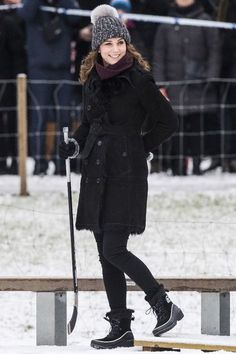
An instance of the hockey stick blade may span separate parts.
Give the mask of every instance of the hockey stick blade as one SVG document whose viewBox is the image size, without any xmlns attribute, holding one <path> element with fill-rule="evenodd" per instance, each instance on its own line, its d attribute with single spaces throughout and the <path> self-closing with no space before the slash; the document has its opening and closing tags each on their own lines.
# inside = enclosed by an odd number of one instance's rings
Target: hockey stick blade
<svg viewBox="0 0 236 354">
<path fill-rule="evenodd" d="M 67 326 L 68 334 L 71 334 L 75 327 L 76 321 L 77 321 L 78 309 L 78 293 L 73 294 L 75 295 L 75 302 L 72 315 L 71 319 L 68 324 Z"/>
</svg>

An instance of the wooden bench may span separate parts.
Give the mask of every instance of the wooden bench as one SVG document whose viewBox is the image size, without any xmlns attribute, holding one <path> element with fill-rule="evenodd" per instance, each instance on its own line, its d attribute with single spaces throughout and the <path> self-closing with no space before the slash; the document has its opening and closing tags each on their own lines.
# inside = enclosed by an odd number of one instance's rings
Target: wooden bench
<svg viewBox="0 0 236 354">
<path fill-rule="evenodd" d="M 52 277 L 27 277 L 23 278 L 9 277 L 0 277 L 0 291 L 29 291 L 37 293 L 36 302 L 36 331 L 37 345 L 67 345 L 66 323 L 67 319 L 66 310 L 66 293 L 73 290 L 73 284 L 72 279 L 68 278 Z M 169 278 L 157 279 L 170 291 L 195 291 L 201 293 L 201 333 L 211 335 L 230 335 L 230 292 L 236 291 L 236 278 L 226 277 L 228 278 Z M 103 279 L 91 278 L 78 278 L 79 291 L 104 291 Z M 127 287 L 128 291 L 140 291 L 140 288 L 127 278 Z"/>
<path fill-rule="evenodd" d="M 227 351 L 236 352 L 236 338 L 226 337 L 220 337 L 205 335 L 195 336 L 193 337 L 181 335 L 177 337 L 165 335 L 163 337 L 155 338 L 149 338 L 139 339 L 134 341 L 134 345 L 138 347 L 142 347 L 142 351 L 158 351 L 169 350 L 180 351 L 180 349 L 189 349 L 207 351 L 215 351 L 222 350 Z"/>
</svg>

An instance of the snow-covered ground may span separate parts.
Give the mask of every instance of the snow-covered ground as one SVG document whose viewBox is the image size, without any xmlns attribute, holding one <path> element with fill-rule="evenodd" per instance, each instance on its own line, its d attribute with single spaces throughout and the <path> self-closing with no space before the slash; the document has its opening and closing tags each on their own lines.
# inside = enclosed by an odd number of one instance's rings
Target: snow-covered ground
<svg viewBox="0 0 236 354">
<path fill-rule="evenodd" d="M 149 177 L 149 194 L 146 232 L 142 236 L 130 238 L 129 248 L 148 265 L 156 277 L 175 276 L 236 276 L 236 179 L 234 175 L 216 173 L 198 177 L 172 177 L 160 174 L 154 174 Z M 67 205 L 66 177 L 49 176 L 45 177 L 29 176 L 28 181 L 29 197 L 19 197 L 19 178 L 14 176 L 0 176 L 0 276 L 71 276 L 70 245 Z M 17 292 L 0 293 L 0 353 L 23 354 L 40 353 L 82 353 L 93 350 L 89 345 L 90 338 L 102 336 L 109 326 L 103 317 L 108 308 L 104 293 L 81 293 L 79 297 L 79 312 L 78 323 L 74 332 L 68 339 L 68 346 L 63 348 L 53 347 L 35 347 L 35 294 Z M 200 295 L 195 293 L 170 293 L 171 298 L 182 308 L 185 314 L 184 320 L 172 331 L 173 335 L 183 335 L 200 334 Z M 93 236 L 87 232 L 76 232 L 77 260 L 78 275 L 82 277 L 101 277 L 100 268 Z M 135 319 L 133 329 L 136 337 L 150 335 L 155 319 L 150 315 L 144 314 L 148 307 L 141 292 L 128 293 L 128 307 L 135 309 Z M 236 339 L 236 295 L 231 295 L 231 318 L 232 340 Z M 79 176 L 72 174 L 72 181 L 74 212 L 78 198 Z M 73 299 L 72 294 L 68 294 L 68 317 L 71 316 Z M 140 348 L 114 350 L 116 354 L 140 351 Z"/>
</svg>

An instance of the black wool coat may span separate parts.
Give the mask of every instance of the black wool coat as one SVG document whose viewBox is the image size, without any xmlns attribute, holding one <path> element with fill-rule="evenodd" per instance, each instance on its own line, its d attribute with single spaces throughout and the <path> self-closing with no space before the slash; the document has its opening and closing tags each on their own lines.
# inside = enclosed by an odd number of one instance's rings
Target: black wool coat
<svg viewBox="0 0 236 354">
<path fill-rule="evenodd" d="M 76 222 L 77 230 L 86 229 L 94 232 L 109 231 L 122 231 L 132 234 L 139 234 L 144 231 L 146 218 L 147 186 L 147 176 L 148 172 L 146 158 L 147 153 L 154 150 L 177 129 L 177 118 L 169 103 L 159 91 L 150 75 L 142 70 L 135 64 L 131 68 L 112 78 L 102 81 L 94 68 L 84 86 L 84 93 L 82 123 L 73 136 L 80 145 L 82 162 L 82 173 L 78 208 Z M 143 132 L 145 126 L 147 131 Z"/>
</svg>

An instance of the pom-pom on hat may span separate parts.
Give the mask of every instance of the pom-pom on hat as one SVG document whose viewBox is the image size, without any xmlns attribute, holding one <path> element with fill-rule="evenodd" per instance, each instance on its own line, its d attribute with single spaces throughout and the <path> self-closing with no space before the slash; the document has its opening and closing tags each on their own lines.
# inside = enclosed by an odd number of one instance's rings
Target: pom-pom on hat
<svg viewBox="0 0 236 354">
<path fill-rule="evenodd" d="M 110 5 L 114 7 L 119 10 L 123 10 L 125 12 L 131 12 L 131 4 L 130 0 L 111 0 L 110 3 Z"/>
<path fill-rule="evenodd" d="M 129 44 L 131 40 L 130 35 L 125 25 L 120 21 L 118 12 L 115 8 L 109 5 L 103 4 L 105 5 L 100 5 L 95 8 L 91 13 L 91 21 L 93 25 L 92 34 L 92 50 L 96 50 L 102 43 L 108 39 L 113 38 L 119 37 L 124 39 Z"/>
</svg>

